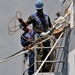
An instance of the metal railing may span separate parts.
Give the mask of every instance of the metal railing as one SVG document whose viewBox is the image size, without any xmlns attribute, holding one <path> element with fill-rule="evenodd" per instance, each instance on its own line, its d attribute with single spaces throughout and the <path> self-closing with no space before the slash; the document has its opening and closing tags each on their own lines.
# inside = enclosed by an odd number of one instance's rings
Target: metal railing
<svg viewBox="0 0 75 75">
<path fill-rule="evenodd" d="M 46 57 L 37 71 L 34 75 L 37 75 L 40 70 L 46 61 L 49 56 L 52 52 L 60 39 L 62 37 L 63 33 L 64 32 L 62 32 L 59 37 L 56 41 L 52 48 L 51 49 Z"/>
</svg>

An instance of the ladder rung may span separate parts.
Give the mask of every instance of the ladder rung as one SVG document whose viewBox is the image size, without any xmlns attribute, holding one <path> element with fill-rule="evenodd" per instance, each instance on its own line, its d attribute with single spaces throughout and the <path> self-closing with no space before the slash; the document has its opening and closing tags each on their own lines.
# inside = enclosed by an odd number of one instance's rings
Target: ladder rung
<svg viewBox="0 0 75 75">
<path fill-rule="evenodd" d="M 64 61 L 47 61 L 45 62 L 49 62 L 60 63 L 64 63 Z M 44 62 L 42 61 L 35 61 L 38 62 Z"/>
<path fill-rule="evenodd" d="M 36 47 L 36 49 L 43 49 L 47 48 L 51 49 L 53 47 Z M 58 48 L 64 48 L 64 46 L 57 46 L 59 47 L 55 47 Z"/>
</svg>

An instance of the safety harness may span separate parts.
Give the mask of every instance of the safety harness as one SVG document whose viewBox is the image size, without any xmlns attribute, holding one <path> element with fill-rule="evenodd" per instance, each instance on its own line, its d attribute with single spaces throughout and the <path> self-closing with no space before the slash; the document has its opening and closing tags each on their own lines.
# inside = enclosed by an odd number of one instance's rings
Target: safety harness
<svg viewBox="0 0 75 75">
<path fill-rule="evenodd" d="M 44 31 L 44 27 L 46 26 L 47 28 L 49 24 L 48 19 L 48 17 L 45 13 L 44 15 L 45 19 L 44 17 L 45 25 L 45 26 L 42 24 L 42 20 L 37 16 L 37 13 L 34 13 L 33 16 L 36 21 L 36 26 L 34 27 L 38 30 L 43 32 Z"/>
</svg>

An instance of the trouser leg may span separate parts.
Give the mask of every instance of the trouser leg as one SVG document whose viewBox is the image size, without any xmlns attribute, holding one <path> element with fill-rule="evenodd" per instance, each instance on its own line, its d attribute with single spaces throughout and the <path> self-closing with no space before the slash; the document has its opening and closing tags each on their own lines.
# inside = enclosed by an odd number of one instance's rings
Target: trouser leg
<svg viewBox="0 0 75 75">
<path fill-rule="evenodd" d="M 29 66 L 30 67 L 28 71 L 28 74 L 31 75 L 34 73 L 34 65 L 32 65 L 34 63 L 34 52 L 30 52 L 30 55 L 29 55 Z M 32 66 L 31 65 L 32 65 Z"/>
<path fill-rule="evenodd" d="M 43 66 L 42 68 L 42 72 L 49 72 L 51 67 L 51 63 L 50 62 L 46 62 Z M 43 49 L 43 53 L 42 60 L 44 60 L 49 52 L 51 50 L 49 49 Z M 47 41 L 43 43 L 44 47 L 50 47 L 50 40 L 47 40 Z M 51 56 L 49 56 L 47 60 L 48 61 L 52 60 L 51 59 Z"/>
</svg>

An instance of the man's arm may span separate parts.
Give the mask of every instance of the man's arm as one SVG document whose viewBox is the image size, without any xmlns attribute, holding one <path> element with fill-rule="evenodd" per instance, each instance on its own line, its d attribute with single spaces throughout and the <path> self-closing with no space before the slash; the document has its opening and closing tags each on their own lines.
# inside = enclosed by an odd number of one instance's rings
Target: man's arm
<svg viewBox="0 0 75 75">
<path fill-rule="evenodd" d="M 29 25 L 25 22 L 24 22 L 22 18 L 18 18 L 18 19 L 22 26 L 27 27 Z"/>
<path fill-rule="evenodd" d="M 22 31 L 23 29 L 26 33 L 27 31 L 28 33 L 29 29 L 27 26 L 35 21 L 34 20 L 34 19 L 32 15 L 31 16 L 30 15 L 28 19 L 25 23 L 22 18 L 18 18 L 18 19 L 21 24 L 21 28 L 23 25 Z"/>
<path fill-rule="evenodd" d="M 51 30 L 52 26 L 51 21 L 49 15 L 48 17 L 49 27 L 47 32 L 43 32 L 39 35 L 41 36 L 45 37 L 43 36 L 48 36 L 51 32 L 52 28 Z"/>
</svg>

